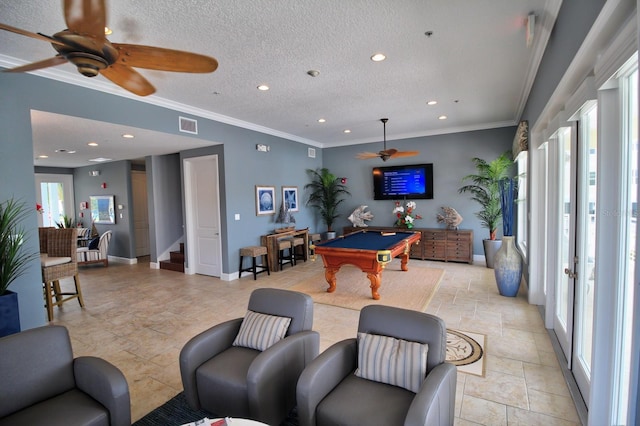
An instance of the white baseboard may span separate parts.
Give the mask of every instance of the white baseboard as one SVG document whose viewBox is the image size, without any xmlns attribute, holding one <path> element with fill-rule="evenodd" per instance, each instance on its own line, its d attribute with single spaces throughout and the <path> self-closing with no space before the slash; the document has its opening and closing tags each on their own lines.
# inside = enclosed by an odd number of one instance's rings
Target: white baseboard
<svg viewBox="0 0 640 426">
<path fill-rule="evenodd" d="M 137 264 L 138 262 L 137 258 L 126 258 L 114 256 L 108 256 L 108 261 L 111 262 L 117 263 L 132 264 Z"/>
</svg>

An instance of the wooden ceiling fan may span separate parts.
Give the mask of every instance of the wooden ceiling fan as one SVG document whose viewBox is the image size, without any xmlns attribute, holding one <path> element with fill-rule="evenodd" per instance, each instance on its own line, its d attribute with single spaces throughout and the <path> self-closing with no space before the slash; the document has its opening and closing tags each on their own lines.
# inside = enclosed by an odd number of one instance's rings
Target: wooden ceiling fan
<svg viewBox="0 0 640 426">
<path fill-rule="evenodd" d="M 68 28 L 51 36 L 27 31 L 0 23 L 1 29 L 51 43 L 58 54 L 51 58 L 6 70 L 8 72 L 26 72 L 58 65 L 68 62 L 74 63 L 81 74 L 88 77 L 93 77 L 100 74 L 119 86 L 139 96 L 146 96 L 155 92 L 155 88 L 140 74 L 132 68 L 140 68 L 164 71 L 195 73 L 207 73 L 215 71 L 218 66 L 217 59 L 208 56 L 176 50 L 134 44 L 112 43 L 105 37 L 106 17 L 106 0 L 64 0 L 64 17 Z"/>
<path fill-rule="evenodd" d="M 383 123 L 384 139 L 383 150 L 376 153 L 369 152 L 365 152 L 357 154 L 356 158 L 361 159 L 367 159 L 380 158 L 386 162 L 389 158 L 407 157 L 419 155 L 419 151 L 400 151 L 396 149 L 392 148 L 386 149 L 386 124 L 389 118 L 383 118 L 379 120 Z"/>
</svg>

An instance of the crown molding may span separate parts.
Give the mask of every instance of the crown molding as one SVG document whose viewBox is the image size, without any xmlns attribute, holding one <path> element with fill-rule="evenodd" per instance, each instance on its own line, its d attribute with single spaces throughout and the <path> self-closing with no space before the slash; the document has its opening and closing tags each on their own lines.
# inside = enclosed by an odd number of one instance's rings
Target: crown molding
<svg viewBox="0 0 640 426">
<path fill-rule="evenodd" d="M 112 83 L 101 80 L 84 77 L 77 73 L 73 73 L 53 68 L 47 68 L 28 73 L 42 77 L 121 97 L 162 107 L 175 111 L 192 115 L 196 117 L 209 119 L 218 122 L 294 141 L 313 146 L 322 148 L 322 143 L 283 132 L 227 116 L 166 99 L 156 95 L 141 97 L 133 94 Z M 27 64 L 27 62 L 5 55 L 0 54 L 0 67 L 11 68 Z"/>
</svg>

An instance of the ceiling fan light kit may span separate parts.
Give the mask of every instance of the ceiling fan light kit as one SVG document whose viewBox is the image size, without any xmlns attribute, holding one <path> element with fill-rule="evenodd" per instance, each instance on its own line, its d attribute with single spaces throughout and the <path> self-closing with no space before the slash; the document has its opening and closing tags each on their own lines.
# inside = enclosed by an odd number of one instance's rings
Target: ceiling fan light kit
<svg viewBox="0 0 640 426">
<path fill-rule="evenodd" d="M 100 74 L 119 86 L 139 96 L 146 96 L 155 92 L 155 87 L 133 68 L 139 68 L 163 71 L 198 73 L 207 73 L 215 71 L 218 66 L 217 59 L 208 56 L 187 52 L 156 47 L 129 44 L 111 43 L 105 38 L 106 18 L 106 0 L 98 0 L 90 2 L 80 2 L 72 0 L 64 0 L 64 17 L 68 28 L 51 36 L 31 32 L 0 23 L 0 29 L 51 43 L 58 54 L 51 58 L 7 70 L 7 72 L 27 72 L 71 62 L 81 74 L 87 77 L 94 77 Z"/>
<path fill-rule="evenodd" d="M 383 150 L 376 153 L 369 152 L 365 152 L 357 154 L 356 158 L 361 159 L 367 159 L 380 158 L 385 162 L 391 158 L 400 157 L 406 157 L 415 156 L 419 155 L 419 151 L 400 151 L 396 149 L 392 148 L 387 149 L 386 144 L 386 123 L 388 122 L 388 118 L 381 118 L 380 120 L 383 124 Z"/>
</svg>

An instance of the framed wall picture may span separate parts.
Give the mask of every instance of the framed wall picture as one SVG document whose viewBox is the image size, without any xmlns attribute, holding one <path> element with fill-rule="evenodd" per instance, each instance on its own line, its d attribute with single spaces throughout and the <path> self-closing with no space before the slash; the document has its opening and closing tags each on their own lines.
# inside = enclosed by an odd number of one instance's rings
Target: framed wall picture
<svg viewBox="0 0 640 426">
<path fill-rule="evenodd" d="M 255 185 L 256 201 L 256 215 L 266 215 L 275 214 L 275 186 L 263 186 Z"/>
<path fill-rule="evenodd" d="M 298 198 L 298 188 L 294 186 L 282 186 L 282 196 L 286 206 L 287 206 L 291 212 L 295 212 L 299 211 Z"/>
<path fill-rule="evenodd" d="M 114 201 L 115 197 L 111 194 L 106 196 L 90 196 L 90 201 L 91 219 L 94 223 L 101 224 L 115 224 L 115 205 Z"/>
</svg>

